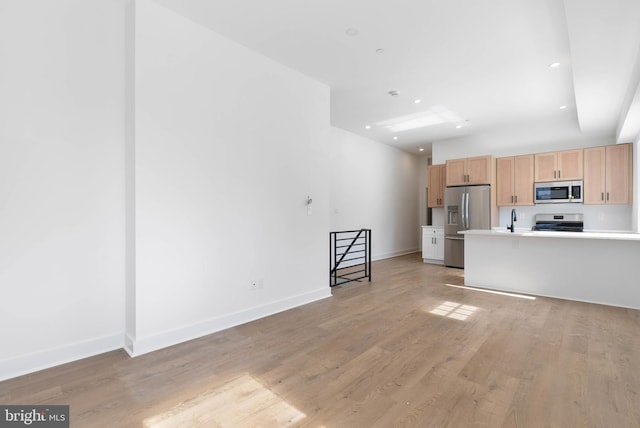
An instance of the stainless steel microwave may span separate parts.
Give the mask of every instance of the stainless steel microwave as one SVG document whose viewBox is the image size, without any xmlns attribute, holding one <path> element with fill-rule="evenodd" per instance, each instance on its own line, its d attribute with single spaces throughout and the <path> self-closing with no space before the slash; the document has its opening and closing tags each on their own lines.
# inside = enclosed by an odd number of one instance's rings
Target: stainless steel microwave
<svg viewBox="0 0 640 428">
<path fill-rule="evenodd" d="M 579 181 L 548 182 L 544 183 L 535 183 L 534 188 L 534 196 L 536 204 L 545 203 L 583 203 L 583 181 Z"/>
</svg>

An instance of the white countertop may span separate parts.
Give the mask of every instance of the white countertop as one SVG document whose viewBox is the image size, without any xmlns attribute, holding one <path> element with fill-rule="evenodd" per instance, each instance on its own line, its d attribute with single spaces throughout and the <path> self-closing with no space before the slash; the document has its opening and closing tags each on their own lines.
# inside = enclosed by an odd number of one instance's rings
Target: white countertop
<svg viewBox="0 0 640 428">
<path fill-rule="evenodd" d="M 503 230 L 471 230 L 458 232 L 459 234 L 481 236 L 508 237 L 559 238 L 584 239 L 626 240 L 640 241 L 640 233 L 620 232 L 595 232 L 591 231 L 583 232 L 565 232 L 543 231 L 533 231 L 525 229 L 516 229 L 514 233 L 509 232 L 506 228 Z"/>
</svg>

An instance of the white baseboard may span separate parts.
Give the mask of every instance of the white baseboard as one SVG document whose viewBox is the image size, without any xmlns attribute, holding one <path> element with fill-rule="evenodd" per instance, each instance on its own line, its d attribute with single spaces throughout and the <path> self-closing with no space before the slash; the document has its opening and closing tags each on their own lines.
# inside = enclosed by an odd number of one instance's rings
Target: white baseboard
<svg viewBox="0 0 640 428">
<path fill-rule="evenodd" d="M 372 255 L 372 261 L 382 260 L 385 259 L 402 256 L 405 255 L 414 253 L 422 251 L 420 249 L 416 247 L 416 248 L 401 250 L 395 251 L 393 252 L 380 254 Z"/>
<path fill-rule="evenodd" d="M 115 350 L 123 348 L 123 334 L 114 334 L 94 339 L 69 344 L 54 348 L 0 361 L 0 381 L 16 377 L 63 364 Z"/>
<path fill-rule="evenodd" d="M 166 331 L 150 336 L 135 339 L 128 336 L 124 339 L 126 343 L 125 350 L 133 357 L 138 356 L 173 345 L 191 340 L 277 313 L 332 296 L 329 286 L 311 292 L 287 298 L 234 313 L 183 327 Z"/>
</svg>

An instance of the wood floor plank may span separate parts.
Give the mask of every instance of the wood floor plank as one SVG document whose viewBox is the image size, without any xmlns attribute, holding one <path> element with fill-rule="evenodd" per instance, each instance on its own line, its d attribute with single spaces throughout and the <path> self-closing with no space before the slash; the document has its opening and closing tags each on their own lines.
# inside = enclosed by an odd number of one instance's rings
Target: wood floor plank
<svg viewBox="0 0 640 428">
<path fill-rule="evenodd" d="M 640 311 L 539 297 L 527 298 L 495 294 L 464 287 L 463 270 L 423 264 L 418 254 L 374 262 L 374 280 L 333 288 L 333 297 L 132 359 L 122 351 L 111 352 L 0 383 L 0 404 L 70 404 L 72 426 L 169 427 L 390 427 L 640 427 Z"/>
</svg>

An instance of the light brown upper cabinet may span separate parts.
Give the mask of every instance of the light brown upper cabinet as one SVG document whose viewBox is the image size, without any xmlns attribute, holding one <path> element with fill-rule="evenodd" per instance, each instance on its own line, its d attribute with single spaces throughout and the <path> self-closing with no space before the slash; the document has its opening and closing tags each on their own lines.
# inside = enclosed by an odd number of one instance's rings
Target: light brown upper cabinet
<svg viewBox="0 0 640 428">
<path fill-rule="evenodd" d="M 534 155 L 519 156 L 500 158 L 496 159 L 497 175 L 497 206 L 519 206 L 534 205 L 533 193 L 534 175 Z"/>
<path fill-rule="evenodd" d="M 579 180 L 583 179 L 583 149 L 572 150 L 557 152 L 543 153 L 535 155 L 535 167 L 534 182 L 540 182 L 575 180 Z"/>
<path fill-rule="evenodd" d="M 632 144 L 620 144 L 617 145 L 584 149 L 584 188 L 583 203 L 588 204 L 630 204 L 632 200 Z"/>
<path fill-rule="evenodd" d="M 446 161 L 446 186 L 455 186 L 473 184 L 491 184 L 493 172 L 493 156 L 482 156 L 478 157 L 449 160 Z"/>
<path fill-rule="evenodd" d="M 432 165 L 428 167 L 428 208 L 437 208 L 444 207 L 445 170 L 445 165 Z"/>
</svg>

